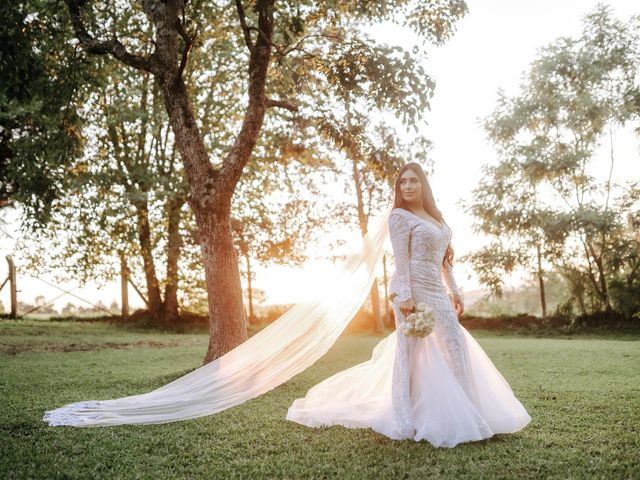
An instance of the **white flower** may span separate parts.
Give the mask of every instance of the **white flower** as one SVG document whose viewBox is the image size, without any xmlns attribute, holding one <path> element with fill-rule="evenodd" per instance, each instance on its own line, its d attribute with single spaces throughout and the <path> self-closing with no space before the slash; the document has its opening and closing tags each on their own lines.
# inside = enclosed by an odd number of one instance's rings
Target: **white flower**
<svg viewBox="0 0 640 480">
<path fill-rule="evenodd" d="M 431 307 L 425 302 L 421 302 L 416 306 L 416 310 L 405 317 L 400 326 L 400 330 L 405 336 L 413 338 L 423 338 L 432 333 L 435 325 L 435 313 Z"/>
<path fill-rule="evenodd" d="M 417 310 L 422 312 L 427 311 L 429 307 L 428 306 L 425 302 L 421 302 L 416 306 Z"/>
</svg>

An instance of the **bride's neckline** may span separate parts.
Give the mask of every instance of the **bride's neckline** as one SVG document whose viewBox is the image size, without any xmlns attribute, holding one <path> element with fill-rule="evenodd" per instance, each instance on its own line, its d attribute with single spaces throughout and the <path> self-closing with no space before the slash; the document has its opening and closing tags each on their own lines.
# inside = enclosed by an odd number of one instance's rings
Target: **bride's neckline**
<svg viewBox="0 0 640 480">
<path fill-rule="evenodd" d="M 408 212 L 408 213 L 424 221 L 432 224 L 441 230 L 444 228 L 444 224 L 437 222 L 434 218 L 434 222 L 418 215 L 407 209 L 404 210 Z"/>
</svg>

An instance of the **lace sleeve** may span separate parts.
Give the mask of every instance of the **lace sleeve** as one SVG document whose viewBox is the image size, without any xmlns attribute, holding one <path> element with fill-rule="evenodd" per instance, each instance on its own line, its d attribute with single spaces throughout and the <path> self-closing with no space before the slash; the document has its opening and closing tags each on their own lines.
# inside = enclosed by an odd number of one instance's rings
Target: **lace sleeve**
<svg viewBox="0 0 640 480">
<path fill-rule="evenodd" d="M 389 217 L 389 233 L 394 255 L 395 273 L 397 285 L 392 293 L 391 299 L 397 303 L 405 301 L 412 297 L 410 281 L 409 243 L 411 227 L 403 217 L 396 212 L 392 212 Z"/>
<path fill-rule="evenodd" d="M 449 293 L 459 297 L 462 301 L 462 295 L 456 283 L 452 267 L 446 260 L 442 266 L 441 264 L 441 270 L 442 278 L 446 286 Z"/>
</svg>

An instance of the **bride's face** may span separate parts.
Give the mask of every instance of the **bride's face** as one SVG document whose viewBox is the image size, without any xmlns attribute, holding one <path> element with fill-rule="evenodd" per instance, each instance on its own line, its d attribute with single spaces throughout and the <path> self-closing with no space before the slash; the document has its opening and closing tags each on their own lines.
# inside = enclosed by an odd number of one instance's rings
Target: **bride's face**
<svg viewBox="0 0 640 480">
<path fill-rule="evenodd" d="M 400 179 L 400 189 L 403 200 L 408 203 L 418 203 L 422 197 L 422 186 L 418 176 L 414 171 L 409 169 L 403 173 Z"/>
</svg>

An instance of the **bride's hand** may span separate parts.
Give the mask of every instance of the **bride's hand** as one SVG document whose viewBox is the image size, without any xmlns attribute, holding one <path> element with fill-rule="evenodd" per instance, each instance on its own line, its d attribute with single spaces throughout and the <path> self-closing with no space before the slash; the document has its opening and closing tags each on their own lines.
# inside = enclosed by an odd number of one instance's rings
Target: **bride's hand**
<svg viewBox="0 0 640 480">
<path fill-rule="evenodd" d="M 400 310 L 403 316 L 407 316 L 408 315 L 415 310 L 416 306 L 414 300 L 411 298 L 408 299 L 398 304 Z"/>
<path fill-rule="evenodd" d="M 462 298 L 458 295 L 454 295 L 453 298 L 455 308 L 457 316 L 461 316 L 464 311 L 464 305 L 462 301 Z"/>
</svg>

